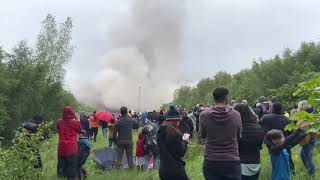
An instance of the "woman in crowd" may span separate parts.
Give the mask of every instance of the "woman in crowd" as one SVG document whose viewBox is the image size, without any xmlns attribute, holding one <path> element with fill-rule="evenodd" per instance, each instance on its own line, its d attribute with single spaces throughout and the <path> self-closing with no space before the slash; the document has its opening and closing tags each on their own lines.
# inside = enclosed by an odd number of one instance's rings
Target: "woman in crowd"
<svg viewBox="0 0 320 180">
<path fill-rule="evenodd" d="M 166 121 L 161 125 L 157 135 L 157 142 L 159 150 L 160 158 L 160 163 L 159 174 L 161 180 L 188 180 L 188 177 L 185 171 L 185 162 L 181 159 L 185 154 L 187 150 L 187 143 L 189 139 L 189 135 L 185 134 L 184 137 L 178 128 L 180 122 L 182 118 L 175 108 L 175 106 L 171 105 L 166 117 Z"/>
<path fill-rule="evenodd" d="M 242 138 L 238 141 L 242 173 L 242 180 L 258 180 L 260 172 L 260 151 L 262 148 L 265 132 L 263 128 L 258 124 L 257 119 L 258 118 L 253 112 L 247 104 L 240 103 L 235 106 L 235 110 L 239 112 L 241 116 L 242 126 Z"/>
</svg>

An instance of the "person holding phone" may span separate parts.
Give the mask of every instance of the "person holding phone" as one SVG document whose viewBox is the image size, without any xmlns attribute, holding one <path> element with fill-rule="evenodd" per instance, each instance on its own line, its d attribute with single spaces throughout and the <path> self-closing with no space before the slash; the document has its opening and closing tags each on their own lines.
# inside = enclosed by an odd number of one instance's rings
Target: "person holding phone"
<svg viewBox="0 0 320 180">
<path fill-rule="evenodd" d="M 161 125 L 157 134 L 157 143 L 159 150 L 160 165 L 159 170 L 159 175 L 161 180 L 187 180 L 189 179 L 185 171 L 185 167 L 186 163 L 181 159 L 185 154 L 187 150 L 187 145 L 190 138 L 190 134 L 183 134 L 179 129 L 179 123 L 182 119 L 181 116 L 174 105 L 171 105 L 169 110 L 167 114 L 165 122 Z"/>
</svg>

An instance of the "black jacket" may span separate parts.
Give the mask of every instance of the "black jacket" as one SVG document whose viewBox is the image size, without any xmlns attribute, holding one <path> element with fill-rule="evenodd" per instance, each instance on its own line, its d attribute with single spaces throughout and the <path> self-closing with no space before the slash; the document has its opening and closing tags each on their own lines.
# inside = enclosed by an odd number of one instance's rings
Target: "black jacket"
<svg viewBox="0 0 320 180">
<path fill-rule="evenodd" d="M 132 142 L 132 129 L 137 129 L 139 128 L 139 124 L 138 123 L 135 119 L 131 118 L 128 116 L 121 116 L 119 120 L 117 121 L 116 121 L 113 132 L 113 139 L 116 143 L 119 141 L 127 141 Z"/>
<path fill-rule="evenodd" d="M 185 171 L 185 162 L 181 159 L 185 154 L 187 150 L 187 145 L 182 139 L 182 134 L 178 133 L 177 131 L 173 129 L 168 129 L 171 127 L 164 126 L 160 126 L 160 128 L 157 134 L 157 143 L 159 151 L 160 164 L 159 171 L 160 179 L 165 180 L 188 180 L 188 178 Z"/>
<path fill-rule="evenodd" d="M 293 147 L 303 140 L 306 134 L 300 129 L 296 129 L 290 136 L 288 136 L 283 144 L 277 144 L 279 145 L 274 144 L 270 141 L 266 139 L 265 138 L 265 143 L 267 146 L 270 154 L 274 155 L 278 155 L 284 150 L 282 149 L 291 148 Z"/>
<path fill-rule="evenodd" d="M 194 126 L 192 120 L 190 118 L 186 117 L 184 117 L 180 123 L 179 126 L 180 131 L 183 133 L 187 133 L 192 134 L 193 130 L 194 130 Z"/>
<path fill-rule="evenodd" d="M 262 148 L 265 132 L 263 128 L 259 125 L 257 123 L 251 122 L 247 122 L 242 124 L 242 137 L 238 142 L 239 148 L 239 152 L 241 163 L 246 164 L 260 164 L 260 151 Z"/>
<path fill-rule="evenodd" d="M 273 129 L 277 129 L 282 131 L 283 132 L 285 137 L 289 136 L 288 135 L 288 132 L 285 132 L 284 130 L 286 126 L 286 125 L 291 123 L 289 119 L 285 116 L 282 114 L 277 114 L 273 113 L 271 114 L 267 114 L 262 117 L 260 121 L 260 124 L 265 130 L 267 132 Z"/>
<path fill-rule="evenodd" d="M 157 121 L 158 121 L 158 124 L 160 127 L 165 120 L 166 119 L 165 116 L 160 114 Z"/>
<path fill-rule="evenodd" d="M 82 129 L 86 131 L 86 133 L 89 133 L 90 125 L 88 118 L 85 114 L 80 114 L 80 124 Z"/>
</svg>

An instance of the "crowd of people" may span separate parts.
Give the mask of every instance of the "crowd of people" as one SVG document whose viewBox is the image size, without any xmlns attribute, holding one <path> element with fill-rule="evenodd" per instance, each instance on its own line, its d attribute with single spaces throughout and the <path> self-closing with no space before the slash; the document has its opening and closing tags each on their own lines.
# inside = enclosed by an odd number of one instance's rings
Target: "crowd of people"
<svg viewBox="0 0 320 180">
<path fill-rule="evenodd" d="M 229 100 L 229 92 L 227 88 L 219 87 L 213 90 L 214 105 L 210 106 L 196 105 L 189 114 L 182 106 L 170 105 L 168 109 L 161 109 L 158 113 L 157 111 L 137 113 L 124 107 L 120 108 L 120 113 L 113 113 L 111 121 L 107 122 L 98 120 L 95 111 L 91 116 L 84 112 L 80 113 L 79 119 L 70 106 L 65 107 L 62 118 L 57 121 L 57 127 L 59 135 L 58 152 L 58 176 L 70 179 L 80 179 L 87 174 L 83 166 L 89 156 L 91 140 L 96 142 L 100 126 L 104 140 L 109 142 L 108 148 L 115 148 L 117 153 L 116 162 L 116 168 L 120 168 L 124 152 L 126 155 L 129 169 L 136 168 L 140 171 L 148 171 L 152 169 L 159 169 L 159 176 L 161 180 L 185 180 L 189 179 L 185 170 L 186 163 L 182 160 L 187 150 L 191 139 L 195 139 L 197 143 L 204 145 L 203 175 L 206 180 L 258 180 L 261 168 L 260 159 L 260 151 L 265 143 L 269 151 L 272 169 L 271 180 L 290 180 L 295 171 L 290 149 L 299 143 L 301 147 L 300 157 L 311 177 L 315 177 L 316 169 L 312 153 L 317 140 L 316 135 L 311 133 L 307 134 L 305 130 L 308 126 L 303 122 L 292 132 L 285 131 L 285 127 L 291 123 L 297 123 L 297 120 L 289 120 L 289 116 L 304 110 L 310 113 L 317 113 L 315 109 L 309 106 L 306 101 L 299 102 L 289 115 L 285 113 L 281 104 L 275 96 L 268 102 L 265 97 L 261 96 L 254 107 L 250 107 L 245 99 L 240 103 Z M 137 130 L 138 139 L 135 143 L 132 135 Z M 137 146 L 134 151 L 134 142 Z"/>
</svg>

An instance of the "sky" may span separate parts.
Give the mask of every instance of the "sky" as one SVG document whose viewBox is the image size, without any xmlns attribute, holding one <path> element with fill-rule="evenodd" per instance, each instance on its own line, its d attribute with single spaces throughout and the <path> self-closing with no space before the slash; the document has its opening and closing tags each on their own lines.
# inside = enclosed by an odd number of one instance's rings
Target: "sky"
<svg viewBox="0 0 320 180">
<path fill-rule="evenodd" d="M 223 70 L 234 74 L 244 68 L 249 68 L 254 60 L 261 58 L 267 59 L 279 54 L 286 48 L 297 49 L 302 41 L 320 41 L 320 33 L 319 12 L 320 1 L 314 0 L 240 0 L 182 0 L 184 4 L 183 26 L 181 31 L 180 58 L 177 62 L 177 71 L 181 80 L 196 81 L 202 78 L 211 77 L 218 71 Z M 0 46 L 9 51 L 19 40 L 27 40 L 30 46 L 34 45 L 36 37 L 40 30 L 41 22 L 48 13 L 55 15 L 59 23 L 69 16 L 73 19 L 74 25 L 72 42 L 75 48 L 72 60 L 68 65 L 65 83 L 67 88 L 72 90 L 80 80 L 91 80 L 105 63 L 105 54 L 112 48 L 110 31 L 112 27 L 121 17 L 131 16 L 131 6 L 134 0 L 92 0 L 88 1 L 82 0 L 0 0 Z"/>
</svg>

